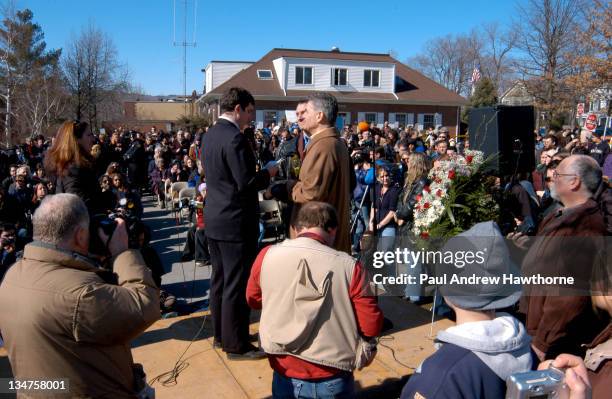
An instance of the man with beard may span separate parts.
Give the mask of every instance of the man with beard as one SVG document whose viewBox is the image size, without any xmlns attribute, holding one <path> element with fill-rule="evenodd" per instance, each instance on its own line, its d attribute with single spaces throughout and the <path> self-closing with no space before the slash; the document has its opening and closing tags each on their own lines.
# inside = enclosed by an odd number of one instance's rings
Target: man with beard
<svg viewBox="0 0 612 399">
<path fill-rule="evenodd" d="M 524 294 L 520 306 L 520 311 L 526 315 L 526 328 L 533 338 L 532 347 L 540 360 L 553 358 L 562 353 L 568 353 L 583 357 L 585 350 L 584 346 L 593 340 L 598 332 L 602 330 L 602 321 L 595 315 L 588 289 L 591 272 L 603 247 L 603 237 L 607 233 L 598 204 L 591 198 L 601 183 L 603 173 L 595 160 L 585 155 L 573 155 L 560 162 L 553 174 L 553 179 L 550 188 L 551 196 L 563 204 L 562 208 L 548 215 L 541 223 L 523 262 L 522 275 L 527 277 L 538 275 L 556 277 L 575 277 L 575 285 L 571 287 L 574 291 L 567 291 L 561 286 L 525 286 Z M 513 233 L 508 236 L 515 241 L 519 247 L 526 248 L 528 239 L 519 233 Z"/>
</svg>

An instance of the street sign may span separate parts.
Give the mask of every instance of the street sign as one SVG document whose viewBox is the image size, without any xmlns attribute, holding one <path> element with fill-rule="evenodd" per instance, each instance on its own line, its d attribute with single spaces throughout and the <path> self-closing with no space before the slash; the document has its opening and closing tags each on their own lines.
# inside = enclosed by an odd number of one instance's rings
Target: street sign
<svg viewBox="0 0 612 399">
<path fill-rule="evenodd" d="M 585 122 L 585 128 L 591 131 L 595 131 L 595 130 L 597 127 L 597 116 L 594 114 L 589 114 Z"/>
<path fill-rule="evenodd" d="M 584 103 L 578 103 L 577 106 L 577 115 L 580 116 L 584 113 Z"/>
</svg>

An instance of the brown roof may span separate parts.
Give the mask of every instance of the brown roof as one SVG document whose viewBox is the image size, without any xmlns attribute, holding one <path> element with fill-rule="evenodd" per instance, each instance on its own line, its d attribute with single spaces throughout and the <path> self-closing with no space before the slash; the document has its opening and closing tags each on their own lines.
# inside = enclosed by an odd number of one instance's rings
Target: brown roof
<svg viewBox="0 0 612 399">
<path fill-rule="evenodd" d="M 281 49 L 275 48 L 259 60 L 208 93 L 204 97 L 216 97 L 231 87 L 243 87 L 250 91 L 256 99 L 263 97 L 275 98 L 288 97 L 300 98 L 308 96 L 313 91 L 303 90 L 288 90 L 284 93 L 275 73 L 274 79 L 262 80 L 257 77 L 257 70 L 262 69 L 274 70 L 273 59 L 284 57 L 330 59 L 395 63 L 396 67 L 396 77 L 402 80 L 401 84 L 396 85 L 396 93 L 385 93 L 347 92 L 333 92 L 339 102 L 357 102 L 361 101 L 370 102 L 374 101 L 379 102 L 425 104 L 463 105 L 467 104 L 467 100 L 400 62 L 387 54 L 360 53 L 287 49 Z"/>
</svg>

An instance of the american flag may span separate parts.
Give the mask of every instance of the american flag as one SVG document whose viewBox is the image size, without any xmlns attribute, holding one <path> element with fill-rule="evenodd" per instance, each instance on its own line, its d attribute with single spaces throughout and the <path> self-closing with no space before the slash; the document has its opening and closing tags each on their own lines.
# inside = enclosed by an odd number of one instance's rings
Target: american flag
<svg viewBox="0 0 612 399">
<path fill-rule="evenodd" d="M 481 77 L 481 74 L 478 66 L 475 65 L 473 70 L 471 79 L 472 85 L 475 85 Z"/>
</svg>

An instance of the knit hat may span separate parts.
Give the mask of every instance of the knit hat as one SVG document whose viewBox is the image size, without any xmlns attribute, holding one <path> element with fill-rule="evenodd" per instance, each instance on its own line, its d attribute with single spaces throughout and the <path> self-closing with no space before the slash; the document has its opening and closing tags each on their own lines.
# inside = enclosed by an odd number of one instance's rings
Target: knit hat
<svg viewBox="0 0 612 399">
<path fill-rule="evenodd" d="M 487 221 L 475 225 L 468 230 L 450 239 L 441 251 L 445 255 L 447 250 L 455 254 L 478 253 L 484 261 L 478 263 L 478 255 L 475 262 L 459 264 L 457 256 L 454 263 L 450 265 L 446 264 L 437 265 L 437 275 L 446 274 L 447 284 L 440 286 L 440 291 L 444 297 L 457 307 L 469 310 L 490 310 L 506 308 L 512 306 L 520 299 L 522 292 L 521 286 L 516 284 L 504 283 L 503 278 L 509 275 L 520 278 L 520 271 L 511 260 L 509 250 L 497 224 L 491 221 Z M 460 278 L 474 276 L 490 279 L 487 283 L 473 284 L 455 284 L 450 281 L 453 274 Z M 491 280 L 496 278 L 500 279 L 496 283 Z"/>
<path fill-rule="evenodd" d="M 370 126 L 368 122 L 364 121 L 362 121 L 358 123 L 358 130 L 361 132 L 368 131 Z"/>
</svg>

